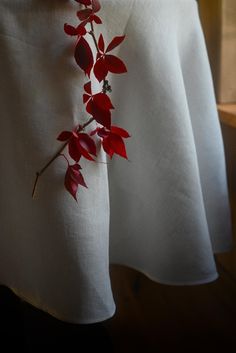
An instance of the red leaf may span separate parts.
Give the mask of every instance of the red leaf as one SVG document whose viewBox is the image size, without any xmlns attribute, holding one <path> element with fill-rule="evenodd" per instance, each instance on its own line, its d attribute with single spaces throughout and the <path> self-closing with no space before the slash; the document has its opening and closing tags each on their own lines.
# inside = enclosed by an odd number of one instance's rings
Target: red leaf
<svg viewBox="0 0 236 353">
<path fill-rule="evenodd" d="M 93 136 L 98 132 L 100 128 L 96 128 L 96 129 L 91 131 L 89 135 L 92 136 Z"/>
<path fill-rule="evenodd" d="M 76 141 L 77 147 L 82 156 L 87 159 L 91 161 L 94 161 L 94 159 L 89 153 L 80 143 L 79 139 Z"/>
<path fill-rule="evenodd" d="M 105 63 L 107 68 L 110 72 L 119 74 L 127 72 L 127 69 L 125 65 L 122 60 L 117 57 L 113 55 L 106 55 L 105 58 Z"/>
<path fill-rule="evenodd" d="M 83 95 L 83 103 L 85 103 L 92 97 L 90 95 L 84 94 Z"/>
<path fill-rule="evenodd" d="M 80 171 L 81 167 L 80 165 L 76 164 L 72 165 L 69 165 L 66 172 L 64 182 L 64 184 L 66 188 L 76 201 L 77 201 L 77 196 L 76 196 L 78 188 L 78 184 L 79 184 L 87 188 L 87 186 L 84 180 L 83 176 Z"/>
<path fill-rule="evenodd" d="M 104 150 L 110 157 L 111 159 L 112 157 L 114 153 L 114 152 L 110 146 L 109 142 L 110 141 L 106 139 L 108 138 L 104 138 L 102 141 L 102 145 Z"/>
<path fill-rule="evenodd" d="M 101 51 L 104 52 L 105 46 L 104 39 L 102 34 L 101 33 L 98 41 L 98 46 Z"/>
<path fill-rule="evenodd" d="M 113 106 L 111 101 L 108 95 L 104 93 L 99 93 L 94 95 L 93 96 L 93 100 L 96 105 L 100 108 L 104 110 L 107 110 L 114 109 L 114 106 Z"/>
<path fill-rule="evenodd" d="M 125 37 L 125 35 L 123 36 L 117 36 L 113 38 L 113 39 L 108 46 L 106 50 L 106 52 L 108 52 L 112 50 L 117 47 L 117 46 L 121 44 Z"/>
<path fill-rule="evenodd" d="M 98 136 L 102 137 L 103 138 L 108 137 L 108 136 L 110 133 L 110 131 L 103 127 L 104 128 L 98 128 Z"/>
<path fill-rule="evenodd" d="M 126 150 L 125 145 L 121 136 L 112 133 L 111 132 L 107 138 L 108 141 L 110 146 L 115 153 L 126 159 L 128 159 L 126 152 Z"/>
<path fill-rule="evenodd" d="M 82 37 L 81 36 L 76 46 L 75 52 L 74 57 L 75 55 L 75 59 L 80 68 L 89 76 L 94 63 L 92 51 L 89 45 L 86 40 Z"/>
<path fill-rule="evenodd" d="M 64 25 L 64 29 L 65 33 L 69 35 L 74 36 L 78 35 L 78 31 L 77 28 L 74 27 L 66 23 Z"/>
<path fill-rule="evenodd" d="M 78 27 L 83 28 L 85 28 L 86 24 L 90 21 L 90 17 L 80 23 Z"/>
<path fill-rule="evenodd" d="M 99 52 L 97 52 L 96 59 L 97 60 L 101 58 L 102 54 Z"/>
<path fill-rule="evenodd" d="M 92 9 L 87 8 L 79 11 L 77 11 L 77 15 L 80 20 L 83 21 L 89 18 L 89 17 L 92 13 L 93 12 Z"/>
<path fill-rule="evenodd" d="M 87 186 L 82 175 L 80 171 L 81 167 L 81 166 L 76 163 L 76 164 L 70 166 L 70 175 L 73 180 L 77 183 L 87 188 Z"/>
<path fill-rule="evenodd" d="M 94 13 L 98 12 L 101 8 L 101 6 L 99 0 L 91 0 L 92 4 L 92 8 Z"/>
<path fill-rule="evenodd" d="M 70 171 L 69 166 L 65 175 L 64 184 L 65 187 L 68 191 L 73 197 L 77 202 L 77 196 L 76 196 L 78 188 L 78 183 L 77 183 L 71 178 Z"/>
<path fill-rule="evenodd" d="M 98 81 L 101 82 L 103 80 L 104 80 L 108 73 L 108 68 L 107 70 L 106 64 L 104 58 L 102 58 L 97 60 L 94 66 L 94 74 Z"/>
<path fill-rule="evenodd" d="M 122 128 L 118 127 L 113 125 L 112 127 L 111 125 L 111 132 L 116 134 L 124 138 L 126 138 L 131 137 L 127 131 Z"/>
<path fill-rule="evenodd" d="M 77 178 L 77 180 L 78 184 L 79 184 L 87 188 L 88 188 L 85 182 L 82 174 L 80 172 Z"/>
<path fill-rule="evenodd" d="M 88 134 L 84 133 L 79 133 L 78 136 L 79 142 L 81 146 L 89 152 L 89 153 L 94 155 L 95 157 L 97 152 L 96 149 L 96 145 L 94 141 Z"/>
<path fill-rule="evenodd" d="M 74 182 L 78 183 L 78 178 L 80 171 L 81 168 L 79 164 L 75 163 L 74 165 L 70 165 L 69 168 L 70 176 L 73 180 Z"/>
<path fill-rule="evenodd" d="M 93 15 L 93 19 L 96 24 L 102 24 L 102 22 L 101 18 L 96 15 Z"/>
<path fill-rule="evenodd" d="M 91 81 L 87 82 L 84 86 L 84 88 L 85 92 L 89 94 L 90 96 L 92 94 L 91 83 Z"/>
<path fill-rule="evenodd" d="M 65 141 L 69 139 L 72 135 L 72 132 L 68 131 L 65 131 L 61 132 L 57 138 L 57 140 L 61 141 Z"/>
<path fill-rule="evenodd" d="M 81 36 L 86 34 L 87 32 L 84 26 L 80 24 L 77 28 L 78 35 L 82 35 Z"/>
<path fill-rule="evenodd" d="M 95 120 L 102 125 L 109 129 L 110 129 L 111 123 L 111 114 L 110 110 L 104 110 L 100 108 L 91 100 L 89 103 L 90 103 L 90 105 L 91 113 Z"/>
<path fill-rule="evenodd" d="M 72 138 L 69 143 L 68 149 L 70 157 L 75 161 L 78 162 L 80 160 L 82 152 L 81 154 L 81 152 L 79 148 L 78 149 L 78 145 L 77 142 L 78 138 Z"/>
<path fill-rule="evenodd" d="M 93 105 L 92 100 L 89 100 L 87 106 L 86 107 L 86 111 L 90 114 L 92 115 L 92 103 Z"/>
<path fill-rule="evenodd" d="M 93 157 L 88 153 L 91 153 L 96 155 L 96 147 L 95 143 L 88 134 L 80 133 L 69 142 L 69 153 L 72 159 L 74 159 L 77 163 L 81 157 L 82 156 L 89 160 L 94 161 Z"/>
</svg>

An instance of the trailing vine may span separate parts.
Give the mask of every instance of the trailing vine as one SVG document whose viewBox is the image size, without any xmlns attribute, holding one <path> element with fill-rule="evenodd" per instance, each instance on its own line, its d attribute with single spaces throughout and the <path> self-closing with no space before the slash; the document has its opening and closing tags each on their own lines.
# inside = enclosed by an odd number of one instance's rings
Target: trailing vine
<svg viewBox="0 0 236 353">
<path fill-rule="evenodd" d="M 87 112 L 89 117 L 86 123 L 77 125 L 72 131 L 63 131 L 58 135 L 57 140 L 64 143 L 58 151 L 44 167 L 40 171 L 36 172 L 36 177 L 32 193 L 32 197 L 34 197 L 39 178 L 58 156 L 63 156 L 67 162 L 67 169 L 65 174 L 64 185 L 66 189 L 78 203 L 77 196 L 78 186 L 88 187 L 81 172 L 82 168 L 79 162 L 82 157 L 92 162 L 96 162 L 97 152 L 97 145 L 94 139 L 95 136 L 101 140 L 101 145 L 111 160 L 114 154 L 116 154 L 128 160 L 124 139 L 130 137 L 129 133 L 123 128 L 113 125 L 111 119 L 111 112 L 114 108 L 110 98 L 107 93 L 111 93 L 112 90 L 107 77 L 110 74 L 121 74 L 127 72 L 127 68 L 122 60 L 110 52 L 121 44 L 125 40 L 125 35 L 114 37 L 106 47 L 102 33 L 97 40 L 95 32 L 94 25 L 100 25 L 103 23 L 101 18 L 96 14 L 102 9 L 99 0 L 73 0 L 78 3 L 80 7 L 76 14 L 79 21 L 77 28 L 67 23 L 64 26 L 64 30 L 67 35 L 76 37 L 74 56 L 76 62 L 80 69 L 84 71 L 85 75 L 89 80 L 84 85 L 83 103 Z M 92 84 L 90 79 L 92 71 L 99 83 L 103 82 L 101 92 L 93 94 L 92 89 Z M 92 49 L 86 38 L 87 34 L 91 36 L 96 49 L 96 57 L 94 58 Z M 86 133 L 86 128 L 95 120 L 97 124 L 96 129 Z M 68 159 L 62 152 L 68 147 L 68 152 L 74 163 L 71 165 Z"/>
</svg>

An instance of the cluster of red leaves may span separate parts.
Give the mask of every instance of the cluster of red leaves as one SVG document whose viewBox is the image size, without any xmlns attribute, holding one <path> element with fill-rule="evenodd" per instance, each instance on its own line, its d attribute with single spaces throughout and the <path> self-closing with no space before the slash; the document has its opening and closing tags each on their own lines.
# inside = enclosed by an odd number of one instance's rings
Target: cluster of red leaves
<svg viewBox="0 0 236 353">
<path fill-rule="evenodd" d="M 77 202 L 77 192 L 79 185 L 87 187 L 81 172 L 81 167 L 78 163 L 83 156 L 86 159 L 94 162 L 97 155 L 97 146 L 93 138 L 95 136 L 101 139 L 101 144 L 104 150 L 111 159 L 116 154 L 128 160 L 125 144 L 123 139 L 130 137 L 129 133 L 120 127 L 111 124 L 111 110 L 115 108 L 106 92 L 111 90 L 106 78 L 109 73 L 119 74 L 127 72 L 126 66 L 121 59 L 109 53 L 122 43 L 126 36 L 118 36 L 114 37 L 105 49 L 105 41 L 101 33 L 97 42 L 94 31 L 94 24 L 102 24 L 102 20 L 97 14 L 101 8 L 99 0 L 75 0 L 78 4 L 85 6 L 77 12 L 77 16 L 80 22 L 77 27 L 67 24 L 64 25 L 64 30 L 67 35 L 76 36 L 74 56 L 76 63 L 89 79 L 92 71 L 99 82 L 104 81 L 103 88 L 100 93 L 93 94 L 90 80 L 84 86 L 83 102 L 86 110 L 90 117 L 87 123 L 82 126 L 77 127 L 72 131 L 62 131 L 56 139 L 67 143 L 69 156 L 76 162 L 70 166 L 68 159 L 63 155 L 66 159 L 68 163 L 64 184 L 66 188 Z M 94 119 L 99 126 L 89 134 L 83 131 Z M 94 58 L 92 49 L 86 38 L 87 35 L 91 35 L 97 50 L 96 58 Z M 87 25 L 90 25 L 91 29 L 87 31 Z"/>
</svg>

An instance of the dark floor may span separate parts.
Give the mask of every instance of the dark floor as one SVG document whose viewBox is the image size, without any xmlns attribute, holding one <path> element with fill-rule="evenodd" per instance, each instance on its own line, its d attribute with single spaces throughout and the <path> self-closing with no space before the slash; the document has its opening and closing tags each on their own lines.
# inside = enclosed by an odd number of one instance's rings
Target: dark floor
<svg viewBox="0 0 236 353">
<path fill-rule="evenodd" d="M 216 281 L 208 284 L 195 286 L 169 286 L 156 283 L 136 271 L 119 266 L 113 266 L 111 270 L 112 285 L 117 309 L 115 316 L 111 319 L 99 324 L 85 325 L 70 324 L 62 322 L 22 301 L 17 297 L 6 287 L 0 286 L 0 352 L 13 352 L 36 353 L 44 351 L 57 352 L 91 352 L 95 351 L 114 353 L 197 353 L 201 352 L 212 353 L 222 352 L 227 353 L 236 353 L 236 282 L 228 276 L 224 269 L 220 268 L 220 278 Z"/>
<path fill-rule="evenodd" d="M 80 325 L 65 323 L 52 317 L 48 314 L 35 308 L 29 304 L 19 299 L 11 290 L 4 286 L 0 286 L 0 352 L 20 352 L 24 353 L 53 352 L 91 352 L 95 349 L 104 352 L 113 352 L 112 344 L 109 333 L 103 323 L 86 325 Z"/>
<path fill-rule="evenodd" d="M 219 279 L 211 283 L 193 286 L 172 286 L 155 283 L 136 271 L 117 266 L 112 268 L 112 281 L 113 291 L 117 307 L 117 314 L 106 324 L 111 335 L 114 346 L 114 353 L 180 353 L 219 353 L 236 353 L 236 284 L 235 279 L 231 278 L 225 270 L 218 263 Z"/>
</svg>

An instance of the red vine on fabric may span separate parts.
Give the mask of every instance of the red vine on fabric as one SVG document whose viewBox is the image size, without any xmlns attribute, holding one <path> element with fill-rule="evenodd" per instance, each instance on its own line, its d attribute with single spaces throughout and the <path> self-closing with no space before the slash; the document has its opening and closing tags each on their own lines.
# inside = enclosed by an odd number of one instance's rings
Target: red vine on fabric
<svg viewBox="0 0 236 353">
<path fill-rule="evenodd" d="M 121 44 L 125 38 L 125 35 L 114 37 L 106 47 L 102 33 L 97 41 L 94 30 L 94 23 L 98 25 L 102 24 L 102 20 L 97 14 L 101 8 L 99 0 L 73 0 L 84 7 L 77 12 L 77 16 L 80 22 L 77 27 L 67 24 L 64 25 L 64 30 L 67 35 L 77 37 L 75 45 L 74 57 L 77 64 L 89 79 L 84 85 L 83 101 L 86 111 L 91 116 L 85 124 L 76 126 L 72 131 L 62 131 L 57 138 L 58 141 L 65 142 L 52 159 L 36 174 L 36 178 L 33 189 L 32 197 L 34 197 L 38 180 L 43 173 L 57 157 L 62 156 L 66 159 L 68 165 L 64 181 L 64 185 L 66 189 L 78 203 L 77 195 L 79 185 L 88 188 L 81 172 L 81 167 L 79 163 L 82 157 L 92 162 L 96 162 L 95 158 L 97 155 L 97 146 L 93 138 L 95 135 L 101 140 L 101 144 L 104 150 L 108 155 L 110 159 L 116 154 L 128 160 L 125 144 L 123 139 L 130 137 L 129 133 L 122 128 L 111 124 L 111 110 L 115 109 L 107 93 L 111 91 L 111 87 L 107 78 L 108 73 L 117 74 L 121 74 L 128 71 L 123 61 L 114 55 L 109 53 Z M 102 91 L 93 95 L 92 88 L 90 77 L 92 71 L 97 80 L 103 82 Z M 92 49 L 85 37 L 87 34 L 91 34 L 97 53 L 95 59 L 93 55 Z M 95 120 L 97 124 L 97 128 L 89 133 L 85 133 L 85 128 L 90 125 Z M 69 155 L 75 163 L 71 166 L 68 159 L 62 152 L 68 146 Z M 91 29 L 86 28 L 89 23 Z"/>
</svg>

